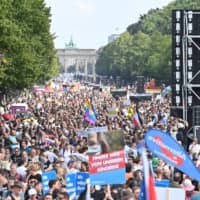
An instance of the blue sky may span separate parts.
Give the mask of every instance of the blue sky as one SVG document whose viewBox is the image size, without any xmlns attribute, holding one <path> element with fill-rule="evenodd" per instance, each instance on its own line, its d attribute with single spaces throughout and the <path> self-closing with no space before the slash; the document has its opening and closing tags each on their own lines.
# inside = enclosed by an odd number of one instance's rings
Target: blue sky
<svg viewBox="0 0 200 200">
<path fill-rule="evenodd" d="M 51 32 L 56 34 L 55 45 L 56 48 L 65 48 L 65 43 L 69 42 L 71 35 L 74 42 L 78 48 L 92 48 L 97 49 L 107 44 L 107 40 L 109 35 L 116 33 L 120 33 L 124 32 L 129 25 L 138 21 L 140 15 L 147 13 L 151 8 L 161 8 L 171 2 L 173 0 L 45 0 L 46 4 L 51 7 L 52 20 L 51 27 Z"/>
</svg>

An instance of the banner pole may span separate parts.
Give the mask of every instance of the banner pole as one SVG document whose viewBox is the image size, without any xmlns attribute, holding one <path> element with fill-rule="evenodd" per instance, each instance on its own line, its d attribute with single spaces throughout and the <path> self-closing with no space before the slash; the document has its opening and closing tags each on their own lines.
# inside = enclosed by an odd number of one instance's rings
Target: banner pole
<svg viewBox="0 0 200 200">
<path fill-rule="evenodd" d="M 166 200 L 171 200 L 171 197 L 169 188 L 167 188 L 166 191 Z"/>
<path fill-rule="evenodd" d="M 90 181 L 89 177 L 86 181 L 87 186 L 86 199 L 87 200 L 91 200 L 90 195 Z"/>
</svg>

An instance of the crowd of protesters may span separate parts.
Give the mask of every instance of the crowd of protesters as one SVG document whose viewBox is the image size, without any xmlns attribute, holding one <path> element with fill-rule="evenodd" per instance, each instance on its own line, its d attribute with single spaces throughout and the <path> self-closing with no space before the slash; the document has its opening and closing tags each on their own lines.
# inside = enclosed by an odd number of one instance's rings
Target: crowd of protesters
<svg viewBox="0 0 200 200">
<path fill-rule="evenodd" d="M 145 133 L 151 128 L 155 128 L 164 131 L 179 142 L 188 152 L 198 168 L 200 165 L 200 146 L 196 138 L 191 144 L 187 142 L 186 131 L 188 124 L 181 119 L 170 116 L 170 99 L 169 95 L 163 96 L 159 98 L 153 97 L 151 101 L 145 101 L 137 102 L 137 108 L 142 120 L 142 126 L 136 128 L 129 115 L 130 104 L 127 103 L 127 97 L 122 97 L 118 96 L 114 98 L 109 92 L 96 89 L 87 85 L 81 84 L 80 89 L 73 91 L 56 91 L 49 93 L 35 94 L 31 92 L 12 99 L 8 102 L 2 101 L 3 106 L 1 110 L 2 113 L 0 123 L 0 199 L 13 200 L 59 200 L 70 199 L 66 187 L 65 175 L 68 173 L 79 172 L 88 172 L 88 142 L 87 137 L 77 135 L 79 130 L 85 130 L 91 126 L 85 119 L 84 101 L 86 97 L 92 98 L 92 102 L 98 115 L 95 126 L 107 126 L 108 131 L 123 130 L 125 142 L 126 162 L 126 183 L 122 185 L 90 186 L 90 198 L 94 200 L 139 200 L 140 190 L 140 186 L 142 178 L 142 162 L 141 157 L 137 149 L 137 143 L 144 138 Z M 189 177 L 169 165 L 149 152 L 148 156 L 151 161 L 154 171 L 155 181 L 166 179 L 170 181 L 170 187 L 182 188 L 186 191 L 187 200 L 195 193 L 196 196 L 200 190 L 200 185 Z M 42 178 L 42 173 L 55 169 L 57 174 L 57 179 L 49 181 L 49 192 L 43 195 Z M 12 103 L 27 103 L 28 109 L 24 112 L 19 112 L 14 115 L 14 118 L 4 118 L 3 113 L 9 114 L 9 108 Z M 117 116 L 110 118 L 107 113 L 107 108 L 114 107 L 118 109 Z M 78 199 L 86 199 L 84 192 Z"/>
</svg>

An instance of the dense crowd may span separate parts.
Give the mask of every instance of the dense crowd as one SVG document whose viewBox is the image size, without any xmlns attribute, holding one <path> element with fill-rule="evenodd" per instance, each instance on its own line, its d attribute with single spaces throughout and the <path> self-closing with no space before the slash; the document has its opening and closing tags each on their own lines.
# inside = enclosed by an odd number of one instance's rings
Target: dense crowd
<svg viewBox="0 0 200 200">
<path fill-rule="evenodd" d="M 196 137 L 191 144 L 187 141 L 186 133 L 188 124 L 181 119 L 170 116 L 170 98 L 168 95 L 164 96 L 154 96 L 151 101 L 131 102 L 127 103 L 127 97 L 122 97 L 118 96 L 114 98 L 108 91 L 101 91 L 82 84 L 78 91 L 56 92 L 37 94 L 31 92 L 12 99 L 9 101 L 2 101 L 0 127 L 0 198 L 8 200 L 50 200 L 54 199 L 59 200 L 69 199 L 69 195 L 66 189 L 66 182 L 65 175 L 69 173 L 80 172 L 88 172 L 88 141 L 87 137 L 78 135 L 78 130 L 85 130 L 93 125 L 89 124 L 85 119 L 84 101 L 86 97 L 92 98 L 92 102 L 98 115 L 95 126 L 106 126 L 109 131 L 123 130 L 125 142 L 126 162 L 126 183 L 121 185 L 94 186 L 90 186 L 90 198 L 94 200 L 139 200 L 140 188 L 142 177 L 142 160 L 140 154 L 137 149 L 137 143 L 143 139 L 146 132 L 151 128 L 155 128 L 164 131 L 180 143 L 188 152 L 198 168 L 200 165 L 200 146 Z M 189 177 L 148 152 L 148 156 L 153 166 L 155 180 L 158 181 L 166 179 L 170 181 L 170 187 L 183 188 L 186 194 L 186 200 L 189 200 L 193 194 L 197 195 L 200 190 L 200 185 Z M 57 172 L 57 179 L 49 181 L 49 189 L 48 193 L 44 194 L 42 184 L 42 173 L 46 172 L 53 169 Z M 5 113 L 9 114 L 9 109 L 12 103 L 26 103 L 29 109 L 24 112 L 17 112 L 13 118 L 5 118 Z M 142 120 L 142 127 L 136 127 L 129 116 L 129 107 L 134 103 Z M 117 116 L 110 118 L 107 113 L 107 108 L 114 107 L 118 109 Z M 84 191 L 78 199 L 86 199 L 86 191 Z"/>
</svg>

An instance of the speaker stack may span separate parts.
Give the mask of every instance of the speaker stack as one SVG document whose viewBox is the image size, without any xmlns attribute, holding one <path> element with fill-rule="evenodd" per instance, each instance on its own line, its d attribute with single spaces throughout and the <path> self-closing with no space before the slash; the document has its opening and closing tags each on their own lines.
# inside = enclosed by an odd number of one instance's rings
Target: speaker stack
<svg viewBox="0 0 200 200">
<path fill-rule="evenodd" d="M 193 126 L 195 120 L 195 126 L 200 125 L 200 121 L 197 122 L 196 118 L 200 119 L 200 114 L 199 110 L 200 102 L 200 10 L 173 10 L 172 13 L 172 101 L 171 114 L 178 117 L 188 120 L 191 126 Z"/>
</svg>

